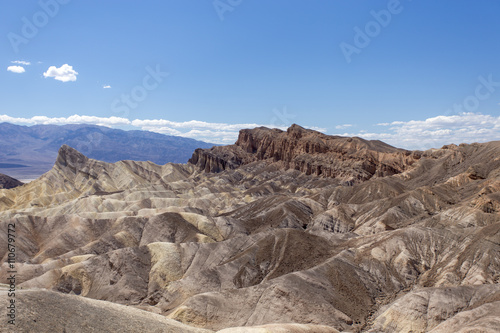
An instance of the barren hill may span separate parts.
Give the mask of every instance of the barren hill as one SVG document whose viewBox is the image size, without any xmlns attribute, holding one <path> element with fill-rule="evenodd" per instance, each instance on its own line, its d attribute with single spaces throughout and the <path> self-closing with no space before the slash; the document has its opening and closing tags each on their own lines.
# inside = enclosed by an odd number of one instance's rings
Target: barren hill
<svg viewBox="0 0 500 333">
<path fill-rule="evenodd" d="M 404 151 L 379 142 L 352 138 L 332 137 L 293 125 L 287 132 L 262 128 L 242 131 L 235 145 L 196 151 L 188 164 L 167 164 L 160 166 L 150 162 L 121 161 L 112 164 L 90 159 L 68 146 L 61 147 L 54 168 L 39 179 L 21 187 L 0 191 L 0 232 L 6 237 L 8 223 L 16 223 L 18 281 L 24 289 L 42 288 L 61 293 L 77 294 L 66 301 L 76 302 L 83 298 L 128 305 L 138 311 L 149 311 L 192 327 L 225 332 L 361 332 L 446 332 L 455 330 L 497 332 L 500 324 L 500 142 L 443 147 L 422 152 Z M 19 297 L 64 297 L 47 291 L 32 294 L 28 292 Z M 114 314 L 127 320 L 131 314 L 117 306 Z M 90 300 L 85 307 L 90 311 L 104 303 Z M 0 248 L 2 263 L 6 262 L 6 248 Z M 2 265 L 0 279 L 5 280 L 6 271 Z M 24 303 L 34 313 L 42 311 Z"/>
</svg>

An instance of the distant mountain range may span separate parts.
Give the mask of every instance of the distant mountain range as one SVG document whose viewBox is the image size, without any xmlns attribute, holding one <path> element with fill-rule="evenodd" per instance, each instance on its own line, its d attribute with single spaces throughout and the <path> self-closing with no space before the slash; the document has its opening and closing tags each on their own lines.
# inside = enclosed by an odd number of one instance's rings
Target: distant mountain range
<svg viewBox="0 0 500 333">
<path fill-rule="evenodd" d="M 58 150 L 64 143 L 80 151 L 91 158 L 112 163 L 122 160 L 151 161 L 161 165 L 169 162 L 180 163 L 186 163 L 196 148 L 209 148 L 215 145 L 213 144 L 182 137 L 171 136 L 145 131 L 127 131 L 92 125 L 47 125 L 21 126 L 8 123 L 0 123 L 0 172 L 18 179 L 36 178 L 51 169 L 57 156 Z"/>
</svg>

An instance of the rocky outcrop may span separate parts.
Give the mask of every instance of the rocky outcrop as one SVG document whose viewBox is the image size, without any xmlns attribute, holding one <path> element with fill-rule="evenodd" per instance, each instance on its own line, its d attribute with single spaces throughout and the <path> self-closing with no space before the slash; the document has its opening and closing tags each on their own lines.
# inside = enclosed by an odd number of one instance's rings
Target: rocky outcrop
<svg viewBox="0 0 500 333">
<path fill-rule="evenodd" d="M 242 159 L 235 153 L 231 151 L 224 152 L 224 148 L 219 147 L 215 147 L 209 150 L 206 150 L 199 148 L 194 151 L 193 156 L 189 159 L 189 163 L 196 165 L 199 169 L 204 171 L 208 173 L 217 173 L 226 170 L 236 169 L 240 165 L 242 164 Z"/>
<path fill-rule="evenodd" d="M 3 174 L 0 174 L 0 189 L 9 189 L 17 187 L 23 185 L 23 183 L 22 182 L 18 180 Z"/>
<path fill-rule="evenodd" d="M 205 149 L 197 149 L 188 163 L 196 165 L 198 169 L 207 172 L 218 172 L 229 169 L 234 169 L 241 165 L 247 164 L 257 161 L 264 161 L 270 164 L 276 164 L 283 170 L 298 170 L 305 174 L 329 178 L 335 178 L 352 183 L 368 180 L 374 176 L 382 177 L 400 173 L 410 168 L 420 157 L 420 152 L 411 152 L 395 148 L 379 141 L 369 141 L 358 138 L 351 138 L 335 136 L 329 136 L 316 131 L 306 129 L 294 124 L 286 132 L 278 129 L 269 129 L 264 127 L 241 130 L 235 145 Z"/>
</svg>

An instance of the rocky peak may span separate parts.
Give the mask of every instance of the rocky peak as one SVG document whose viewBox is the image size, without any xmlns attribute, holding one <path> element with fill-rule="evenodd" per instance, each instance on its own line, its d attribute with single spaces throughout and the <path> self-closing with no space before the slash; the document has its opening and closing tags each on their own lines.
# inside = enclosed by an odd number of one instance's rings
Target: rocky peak
<svg viewBox="0 0 500 333">
<path fill-rule="evenodd" d="M 234 145 L 214 147 L 210 149 L 197 149 L 189 161 L 205 172 L 218 172 L 228 169 L 234 169 L 242 165 L 257 161 L 262 161 L 268 163 L 275 163 L 284 170 L 293 169 L 323 177 L 336 178 L 352 181 L 361 181 L 369 179 L 373 176 L 384 176 L 401 173 L 421 157 L 418 153 L 396 148 L 379 141 L 370 141 L 355 137 L 353 138 L 328 135 L 293 124 L 286 131 L 261 127 L 253 129 L 244 129 L 240 131 L 238 139 Z"/>
<path fill-rule="evenodd" d="M 65 144 L 59 149 L 55 164 L 52 170 L 55 174 L 59 174 L 63 177 L 69 180 L 75 181 L 78 176 L 89 178 L 97 179 L 100 175 L 106 171 L 107 164 L 96 160 L 91 159 L 86 156 L 77 150 Z"/>
<path fill-rule="evenodd" d="M 67 167 L 78 170 L 79 169 L 88 162 L 89 158 L 84 155 L 75 149 L 65 144 L 60 147 L 56 161 L 56 165 L 63 168 Z"/>
<path fill-rule="evenodd" d="M 11 177 L 4 174 L 0 174 L 0 189 L 8 189 L 15 188 L 15 187 L 23 185 L 24 184 L 20 181 L 16 179 Z"/>
<path fill-rule="evenodd" d="M 296 124 L 292 124 L 287 130 L 288 135 L 293 138 L 300 139 L 302 136 L 307 130 L 304 128 Z"/>
</svg>

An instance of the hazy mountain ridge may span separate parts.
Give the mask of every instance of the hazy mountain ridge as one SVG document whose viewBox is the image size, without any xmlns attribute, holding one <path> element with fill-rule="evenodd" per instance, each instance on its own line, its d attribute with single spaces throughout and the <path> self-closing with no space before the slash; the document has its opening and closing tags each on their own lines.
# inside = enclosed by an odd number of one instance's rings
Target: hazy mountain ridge
<svg viewBox="0 0 500 333">
<path fill-rule="evenodd" d="M 377 332 L 443 332 L 457 328 L 493 332 L 499 327 L 497 306 L 500 299 L 500 142 L 443 147 L 422 152 L 408 152 L 376 142 L 328 136 L 294 126 L 286 132 L 265 129 L 243 130 L 236 145 L 194 152 L 200 158 L 212 154 L 224 168 L 207 169 L 199 159 L 187 164 L 168 164 L 161 166 L 146 162 L 124 161 L 111 164 L 90 159 L 68 146 L 62 146 L 53 169 L 35 182 L 9 190 L 0 190 L 0 233 L 6 233 L 6 223 L 16 222 L 18 237 L 19 281 L 24 288 L 44 288 L 127 305 L 161 314 L 189 325 L 215 330 L 239 326 L 278 332 L 277 323 L 286 332 L 372 331 Z M 331 159 L 323 148 L 304 153 L 304 147 L 326 143 L 326 148 L 335 147 L 333 166 L 343 171 L 331 178 L 286 166 L 299 157 L 318 167 Z M 375 168 L 365 168 L 359 162 L 366 156 L 372 157 Z M 297 129 L 302 132 L 298 141 L 289 138 Z M 385 175 L 383 165 L 390 165 L 394 170 Z M 0 257 L 5 261 L 6 251 L 0 248 Z"/>
<path fill-rule="evenodd" d="M 185 163 L 191 155 L 193 150 L 197 148 L 208 148 L 214 146 L 212 144 L 181 137 L 170 136 L 144 131 L 127 131 L 92 125 L 47 125 L 21 126 L 8 123 L 0 123 L 0 162 L 24 165 L 26 167 L 14 168 L 2 168 L 3 172 L 18 178 L 34 176 L 38 176 L 50 170 L 57 156 L 58 149 L 64 144 L 71 146 L 92 158 L 112 163 L 122 160 L 136 160 L 151 161 L 161 165 L 169 162 L 180 163 Z"/>
</svg>

